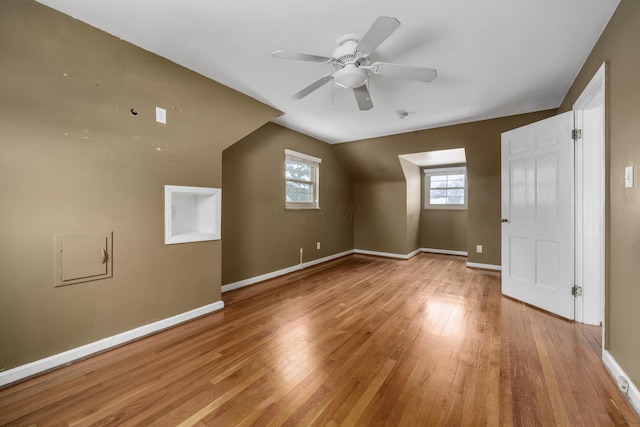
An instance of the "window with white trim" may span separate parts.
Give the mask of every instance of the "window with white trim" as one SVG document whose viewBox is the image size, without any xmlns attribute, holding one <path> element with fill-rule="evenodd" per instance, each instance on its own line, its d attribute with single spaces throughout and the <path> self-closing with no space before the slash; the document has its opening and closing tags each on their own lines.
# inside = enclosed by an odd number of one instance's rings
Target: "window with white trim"
<svg viewBox="0 0 640 427">
<path fill-rule="evenodd" d="M 286 209 L 319 209 L 319 169 L 322 159 L 287 149 L 285 149 L 285 176 L 286 186 L 285 190 L 286 198 Z"/>
<path fill-rule="evenodd" d="M 467 209 L 467 175 L 465 166 L 452 167 L 433 169 L 424 169 L 425 179 L 425 209 L 458 209 L 463 210 Z"/>
</svg>

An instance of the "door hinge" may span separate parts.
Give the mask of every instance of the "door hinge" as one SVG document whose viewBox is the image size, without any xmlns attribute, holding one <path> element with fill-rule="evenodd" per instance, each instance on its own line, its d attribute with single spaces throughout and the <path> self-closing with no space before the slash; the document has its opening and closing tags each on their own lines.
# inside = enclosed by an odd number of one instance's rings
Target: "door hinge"
<svg viewBox="0 0 640 427">
<path fill-rule="evenodd" d="M 576 285 L 575 284 L 572 288 L 571 292 L 574 297 L 578 297 L 583 295 L 583 288 Z"/>
<path fill-rule="evenodd" d="M 572 129 L 571 134 L 572 139 L 574 140 L 581 139 L 582 137 L 582 130 L 580 129 Z"/>
</svg>

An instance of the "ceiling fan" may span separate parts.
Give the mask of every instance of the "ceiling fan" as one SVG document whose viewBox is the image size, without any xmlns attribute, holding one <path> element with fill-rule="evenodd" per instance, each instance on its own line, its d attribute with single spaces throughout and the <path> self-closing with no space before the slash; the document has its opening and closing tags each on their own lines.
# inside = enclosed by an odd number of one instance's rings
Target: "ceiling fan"
<svg viewBox="0 0 640 427">
<path fill-rule="evenodd" d="M 272 57 L 276 58 L 298 60 L 333 64 L 337 71 L 324 75 L 294 95 L 294 99 L 301 99 L 333 79 L 338 86 L 353 90 L 358 105 L 360 110 L 370 110 L 373 106 L 367 85 L 370 72 L 379 75 L 429 82 L 436 78 L 438 72 L 434 69 L 408 66 L 389 63 L 377 62 L 371 63 L 369 55 L 400 26 L 400 22 L 394 17 L 381 16 L 376 19 L 363 37 L 355 34 L 344 35 L 338 39 L 332 57 L 326 57 L 299 53 L 287 52 L 279 50 L 272 53 Z"/>
</svg>

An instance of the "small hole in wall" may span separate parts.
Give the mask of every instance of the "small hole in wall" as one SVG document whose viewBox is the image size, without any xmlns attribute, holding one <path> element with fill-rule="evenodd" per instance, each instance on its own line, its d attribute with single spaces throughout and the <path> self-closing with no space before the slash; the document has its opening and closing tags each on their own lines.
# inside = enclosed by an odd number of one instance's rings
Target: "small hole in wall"
<svg viewBox="0 0 640 427">
<path fill-rule="evenodd" d="M 134 108 L 133 107 L 130 111 L 131 115 L 136 116 L 138 115 L 138 111 Z"/>
</svg>

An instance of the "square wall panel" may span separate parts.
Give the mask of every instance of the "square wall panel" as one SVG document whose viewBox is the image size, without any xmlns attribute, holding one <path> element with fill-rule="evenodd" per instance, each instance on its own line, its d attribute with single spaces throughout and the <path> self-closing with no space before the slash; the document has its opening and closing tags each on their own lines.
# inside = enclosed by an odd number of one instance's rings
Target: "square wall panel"
<svg viewBox="0 0 640 427">
<path fill-rule="evenodd" d="M 55 263 L 54 268 L 54 286 L 56 287 L 103 279 L 112 277 L 112 231 L 60 234 L 54 236 Z"/>
</svg>

